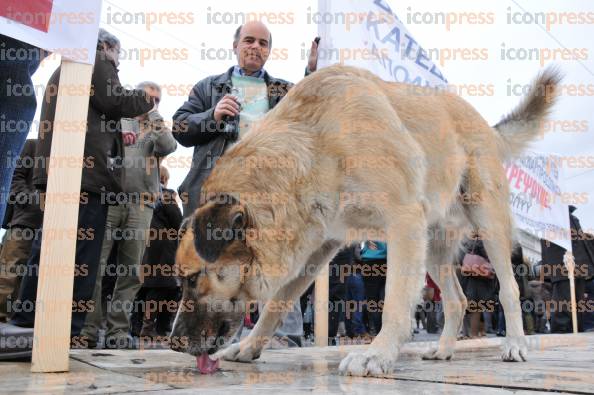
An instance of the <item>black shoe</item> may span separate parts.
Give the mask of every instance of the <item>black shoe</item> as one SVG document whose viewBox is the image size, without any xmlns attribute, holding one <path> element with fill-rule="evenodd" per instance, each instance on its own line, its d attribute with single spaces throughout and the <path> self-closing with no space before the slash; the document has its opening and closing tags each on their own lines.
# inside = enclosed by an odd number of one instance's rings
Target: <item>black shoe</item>
<svg viewBox="0 0 594 395">
<path fill-rule="evenodd" d="M 97 340 L 93 339 L 92 340 L 89 336 L 79 335 L 80 336 L 75 336 L 71 337 L 71 343 L 70 348 L 73 349 L 93 349 L 97 348 Z"/>
<path fill-rule="evenodd" d="M 26 328 L 6 323 L 0 323 L 0 360 L 31 360 L 33 341 L 33 328 Z"/>
</svg>

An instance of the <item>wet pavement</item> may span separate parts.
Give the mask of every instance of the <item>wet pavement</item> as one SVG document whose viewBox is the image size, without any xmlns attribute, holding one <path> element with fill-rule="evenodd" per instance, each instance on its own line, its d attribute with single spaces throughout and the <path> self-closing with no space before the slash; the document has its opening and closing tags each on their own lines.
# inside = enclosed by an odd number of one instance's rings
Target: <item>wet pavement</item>
<svg viewBox="0 0 594 395">
<path fill-rule="evenodd" d="M 386 378 L 358 378 L 338 376 L 339 361 L 351 351 L 365 346 L 312 347 L 270 350 L 265 351 L 260 359 L 249 364 L 221 361 L 221 369 L 213 375 L 202 375 L 197 371 L 195 357 L 166 350 L 71 350 L 70 372 L 46 374 L 29 373 L 30 364 L 22 362 L 0 363 L 0 393 L 52 393 L 94 394 L 115 393 L 220 394 L 337 394 L 433 394 L 437 393 L 460 394 L 532 394 L 548 392 L 594 393 L 594 333 L 574 335 L 547 335 L 529 336 L 530 353 L 528 363 L 507 363 L 500 360 L 500 345 L 503 338 L 487 338 L 459 341 L 453 361 L 422 361 L 420 356 L 433 342 L 434 335 L 418 335 L 415 342 L 407 343 L 403 348 L 397 370 Z"/>
</svg>

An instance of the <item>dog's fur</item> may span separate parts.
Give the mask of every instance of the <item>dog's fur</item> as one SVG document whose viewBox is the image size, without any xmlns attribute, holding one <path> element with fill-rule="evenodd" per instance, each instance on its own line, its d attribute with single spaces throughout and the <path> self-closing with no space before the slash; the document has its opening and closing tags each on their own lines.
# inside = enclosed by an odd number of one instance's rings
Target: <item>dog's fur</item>
<svg viewBox="0 0 594 395">
<path fill-rule="evenodd" d="M 451 264 L 461 239 L 471 231 L 479 231 L 501 284 L 500 299 L 505 311 L 507 335 L 502 358 L 507 361 L 525 361 L 527 349 L 523 333 L 517 285 L 510 264 L 512 227 L 503 162 L 520 152 L 538 132 L 553 103 L 559 74 L 550 68 L 541 74 L 520 106 L 493 129 L 467 102 L 452 93 L 383 81 L 366 70 L 336 65 L 318 71 L 297 84 L 288 95 L 219 160 L 203 187 L 208 200 L 192 215 L 178 252 L 177 263 L 184 280 L 184 300 L 192 300 L 201 308 L 178 312 L 172 336 L 188 336 L 190 345 L 176 349 L 194 354 L 217 351 L 241 321 L 242 311 L 212 312 L 208 306 L 214 302 L 258 300 L 268 302 L 250 336 L 217 352 L 226 360 L 249 361 L 259 356 L 264 342 L 280 323 L 283 311 L 275 301 L 294 301 L 309 287 L 318 272 L 346 243 L 368 239 L 388 241 L 388 262 L 382 330 L 365 352 L 352 352 L 341 362 L 339 370 L 344 374 L 380 376 L 394 370 L 400 346 L 411 334 L 411 313 L 420 296 L 426 271 L 443 291 L 445 326 L 437 348 L 423 356 L 428 359 L 450 359 L 467 303 Z"/>
</svg>

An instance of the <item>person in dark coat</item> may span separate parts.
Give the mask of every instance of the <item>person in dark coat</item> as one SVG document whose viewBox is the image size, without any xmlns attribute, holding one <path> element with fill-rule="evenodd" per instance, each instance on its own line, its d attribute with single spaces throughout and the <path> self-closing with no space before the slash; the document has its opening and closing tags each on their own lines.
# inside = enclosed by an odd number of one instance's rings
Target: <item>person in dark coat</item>
<svg viewBox="0 0 594 395">
<path fill-rule="evenodd" d="M 569 333 L 573 331 L 570 303 L 571 298 L 569 280 L 564 262 L 565 249 L 551 242 L 541 240 L 543 268 L 548 280 L 552 283 L 551 333 Z M 591 244 L 587 239 L 587 234 L 583 232 L 578 218 L 573 214 L 577 208 L 571 204 L 569 208 L 572 243 L 572 252 L 575 264 L 575 289 L 576 303 L 583 305 L 586 281 L 594 276 L 594 252 Z M 583 331 L 583 325 L 582 320 L 584 312 L 578 308 L 578 331 Z M 592 314 L 590 311 L 585 314 Z"/>
<path fill-rule="evenodd" d="M 162 194 L 155 207 L 149 233 L 150 237 L 144 256 L 142 273 L 148 274 L 143 277 L 143 291 L 145 302 L 145 312 L 140 337 L 146 337 L 165 336 L 168 331 L 170 322 L 174 312 L 167 307 L 168 302 L 178 302 L 179 288 L 176 281 L 174 269 L 175 261 L 175 255 L 178 243 L 177 233 L 182 221 L 182 214 L 175 200 L 176 195 L 175 191 L 166 188 L 168 177 L 167 169 L 161 166 L 160 170 L 161 176 Z"/>
<path fill-rule="evenodd" d="M 468 322 L 469 327 L 469 335 L 471 338 L 478 337 L 480 333 L 480 324 L 482 313 L 487 311 L 491 312 L 495 312 L 497 281 L 491 266 L 490 271 L 485 268 L 481 268 L 478 272 L 465 270 L 464 260 L 466 255 L 478 255 L 488 262 L 489 259 L 481 239 L 477 236 L 467 242 L 462 254 L 462 278 L 461 285 L 464 293 L 468 300 L 467 313 L 465 318 Z"/>
<path fill-rule="evenodd" d="M 27 139 L 16 165 L 11 186 L 9 204 L 5 220 L 7 231 L 4 236 L 0 256 L 0 322 L 7 320 L 11 309 L 9 305 L 16 300 L 23 272 L 26 267 L 26 263 L 30 254 L 33 242 L 38 235 L 43 219 L 43 213 L 40 206 L 40 196 L 33 185 L 32 179 L 34 164 L 35 152 L 37 139 Z"/>
<path fill-rule="evenodd" d="M 81 189 L 78 216 L 78 229 L 82 229 L 85 237 L 79 237 L 76 244 L 75 271 L 82 274 L 74 277 L 73 303 L 77 306 L 87 306 L 92 297 L 99 263 L 100 252 L 105 230 L 107 207 L 102 198 L 108 193 L 122 192 L 121 162 L 123 150 L 123 141 L 119 120 L 124 117 L 135 117 L 148 112 L 155 106 L 154 99 L 145 94 L 144 90 L 128 90 L 122 87 L 119 81 L 117 68 L 120 49 L 119 39 L 100 28 L 95 64 L 93 70 L 86 128 Z M 42 106 L 38 145 L 36 151 L 36 165 L 32 182 L 43 194 L 46 189 L 48 171 L 51 165 L 49 160 L 60 73 L 59 67 L 48 82 Z M 35 309 L 22 309 L 15 312 L 9 324 L 0 324 L 0 359 L 31 357 L 31 342 L 15 342 L 23 348 L 9 347 L 18 338 L 32 337 L 35 314 Z M 33 244 L 31 254 L 27 263 L 28 270 L 21 283 L 19 298 L 23 305 L 35 304 L 37 291 L 38 271 L 41 247 L 41 234 Z M 84 323 L 86 312 L 85 307 L 72 312 L 71 336 L 78 337 Z"/>
</svg>

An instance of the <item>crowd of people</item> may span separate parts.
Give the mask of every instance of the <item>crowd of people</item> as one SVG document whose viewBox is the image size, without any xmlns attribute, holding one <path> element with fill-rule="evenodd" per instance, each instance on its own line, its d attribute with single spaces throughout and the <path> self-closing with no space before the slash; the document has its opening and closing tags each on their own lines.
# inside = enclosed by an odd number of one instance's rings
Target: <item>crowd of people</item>
<svg viewBox="0 0 594 395">
<path fill-rule="evenodd" d="M 166 339 L 181 294 L 174 266 L 180 225 L 203 202 L 201 187 L 219 157 L 248 131 L 251 124 L 276 106 L 291 88 L 292 83 L 271 76 L 264 68 L 272 43 L 272 34 L 261 22 L 251 22 L 237 28 L 232 39 L 238 63 L 221 74 L 205 78 L 195 85 L 186 101 L 173 116 L 173 127 L 169 128 L 159 112 L 162 91 L 156 82 L 143 81 L 133 90 L 124 88 L 118 78 L 120 41 L 102 28 L 99 33 L 86 128 L 83 169 L 79 201 L 71 334 L 73 347 L 137 348 L 141 339 Z M 22 121 L 27 127 L 0 133 L 0 149 L 10 160 L 2 160 L 0 217 L 6 230 L 0 254 L 0 323 L 0 359 L 30 357 L 32 342 L 10 342 L 11 338 L 33 338 L 43 223 L 44 203 L 46 199 L 51 146 L 60 73 L 58 68 L 48 82 L 42 105 L 39 138 L 25 141 L 35 112 L 35 97 L 2 97 L 2 107 L 7 119 Z M 379 240 L 345 247 L 330 264 L 329 342 L 336 343 L 337 333 L 368 342 L 381 330 L 386 268 L 387 246 Z M 458 267 L 463 291 L 476 308 L 468 310 L 461 336 L 475 337 L 486 332 L 505 333 L 505 323 L 497 299 L 497 280 L 479 239 L 470 239 L 460 255 Z M 299 347 L 313 333 L 313 284 L 286 317 L 276 334 Z M 444 315 L 437 280 L 427 276 L 421 302 L 413 319 L 429 333 L 438 333 L 443 326 Z M 0 37 L 7 48 L 25 48 L 35 55 L 23 61 L 0 61 L 2 73 L 23 86 L 32 86 L 31 76 L 45 55 L 44 51 L 5 36 Z M 526 265 L 517 247 L 512 258 L 522 300 L 544 300 L 565 295 L 558 286 L 548 297 L 544 278 L 532 279 L 533 271 L 517 269 Z M 191 168 L 177 192 L 168 188 L 169 174 L 161 160 L 175 151 L 178 143 L 194 149 Z M 554 328 L 548 308 L 524 312 L 526 332 L 544 332 Z M 589 269 L 580 286 L 580 298 L 592 298 L 592 277 L 594 270 Z M 313 40 L 305 75 L 316 71 L 317 43 Z M 249 329 L 258 318 L 256 310 L 245 317 L 244 326 Z"/>
</svg>

